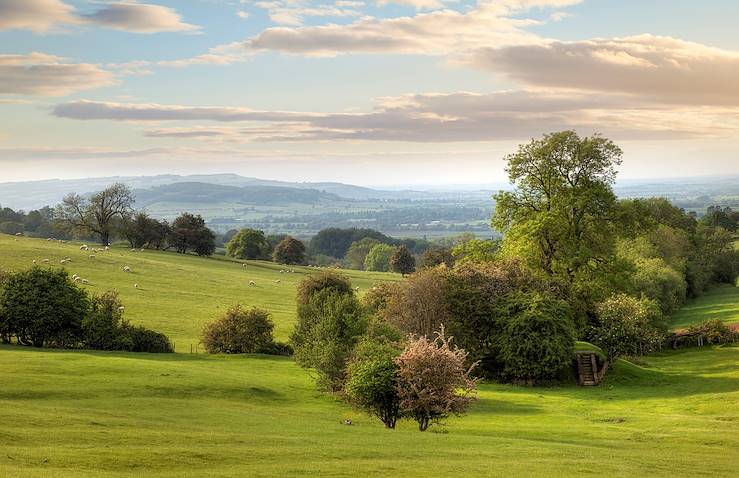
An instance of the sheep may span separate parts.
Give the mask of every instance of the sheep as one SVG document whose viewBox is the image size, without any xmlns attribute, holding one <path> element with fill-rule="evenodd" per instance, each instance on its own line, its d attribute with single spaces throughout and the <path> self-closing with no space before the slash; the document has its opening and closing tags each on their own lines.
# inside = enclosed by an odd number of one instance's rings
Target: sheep
<svg viewBox="0 0 739 478">
<path fill-rule="evenodd" d="M 279 284 L 282 282 L 278 279 L 274 281 L 276 282 L 275 283 Z"/>
<path fill-rule="evenodd" d="M 60 260 L 60 264 L 65 264 L 67 261 L 65 259 L 61 259 L 63 260 Z"/>
<path fill-rule="evenodd" d="M 107 251 L 109 250 L 109 246 L 105 246 L 104 250 Z"/>
<path fill-rule="evenodd" d="M 15 233 L 16 236 L 22 236 L 22 233 L 20 232 Z"/>
<path fill-rule="evenodd" d="M 36 260 L 32 260 L 32 262 L 34 265 L 38 263 L 37 262 Z"/>
<path fill-rule="evenodd" d="M 131 268 L 127 265 L 125 265 L 122 270 L 125 272 L 131 272 Z"/>
<path fill-rule="evenodd" d="M 357 292 L 359 292 L 360 288 L 358 286 L 353 289 Z"/>
<path fill-rule="evenodd" d="M 86 251 L 87 249 L 88 251 L 88 246 L 84 244 L 80 246 L 80 250 Z"/>
<path fill-rule="evenodd" d="M 47 238 L 47 241 L 52 241 L 52 238 Z"/>
<path fill-rule="evenodd" d="M 284 274 L 285 272 L 285 270 L 280 270 L 279 272 L 280 274 Z"/>
<path fill-rule="evenodd" d="M 140 252 L 144 252 L 145 250 L 146 249 L 142 248 L 141 247 Z"/>
<path fill-rule="evenodd" d="M 79 276 L 76 274 L 74 274 L 71 276 L 72 280 L 76 280 Z"/>
<path fill-rule="evenodd" d="M 90 259 L 95 259 L 96 257 L 96 255 L 94 254 L 92 254 L 90 255 L 89 256 Z"/>
<path fill-rule="evenodd" d="M 42 260 L 43 263 L 47 263 L 47 264 L 49 263 L 49 259 L 46 258 Z"/>
<path fill-rule="evenodd" d="M 125 307 L 123 306 L 119 306 L 118 308 L 118 312 L 122 313 L 125 309 Z"/>
<path fill-rule="evenodd" d="M 246 263 L 242 263 L 242 267 L 247 267 L 247 264 Z"/>
<path fill-rule="evenodd" d="M 89 284 L 89 281 L 86 279 L 81 279 L 82 284 L 86 284 L 85 285 Z"/>
<path fill-rule="evenodd" d="M 139 287 L 138 283 L 134 283 L 134 288 L 137 288 L 138 290 Z"/>
<path fill-rule="evenodd" d="M 78 276 L 73 276 L 73 280 L 74 282 L 78 282 L 82 280 L 82 278 Z"/>
<path fill-rule="evenodd" d="M 256 286 L 256 282 L 252 281 L 249 281 L 249 286 Z"/>
</svg>

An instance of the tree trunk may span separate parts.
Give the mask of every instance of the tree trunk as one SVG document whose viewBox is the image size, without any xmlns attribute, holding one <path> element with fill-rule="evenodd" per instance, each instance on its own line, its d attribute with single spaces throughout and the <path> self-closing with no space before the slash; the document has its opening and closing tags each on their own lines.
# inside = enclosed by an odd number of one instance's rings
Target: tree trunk
<svg viewBox="0 0 739 478">
<path fill-rule="evenodd" d="M 109 243 L 110 233 L 107 231 L 102 231 L 100 234 L 102 244 L 106 247 Z"/>
</svg>

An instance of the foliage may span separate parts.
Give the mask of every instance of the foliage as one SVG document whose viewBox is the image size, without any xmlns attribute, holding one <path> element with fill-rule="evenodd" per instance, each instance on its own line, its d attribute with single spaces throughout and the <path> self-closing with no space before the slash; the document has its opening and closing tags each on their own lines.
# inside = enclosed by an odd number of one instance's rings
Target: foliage
<svg viewBox="0 0 739 478">
<path fill-rule="evenodd" d="M 187 253 L 189 249 L 201 256 L 212 255 L 215 251 L 215 234 L 206 226 L 203 218 L 199 215 L 193 215 L 189 213 L 184 213 L 173 221 L 170 234 L 168 240 L 169 245 L 175 248 L 178 253 Z"/>
<path fill-rule="evenodd" d="M 132 352 L 157 353 L 171 353 L 174 351 L 171 342 L 165 334 L 151 330 L 142 326 L 134 326 L 124 321 L 122 328 L 120 342 L 121 346 L 121 350 Z"/>
<path fill-rule="evenodd" d="M 418 422 L 420 431 L 425 431 L 430 424 L 453 414 L 462 415 L 474 399 L 477 383 L 471 376 L 472 367 L 466 367 L 467 353 L 462 349 L 451 345 L 452 337 L 445 337 L 443 326 L 433 340 L 424 336 L 411 340 L 395 361 L 398 366 L 399 385 L 398 392 L 402 413 Z"/>
<path fill-rule="evenodd" d="M 415 259 L 408 248 L 404 245 L 397 247 L 390 258 L 390 270 L 393 272 L 400 273 L 404 276 L 415 271 L 416 263 Z"/>
<path fill-rule="evenodd" d="M 321 254 L 343 259 L 352 244 L 365 238 L 370 238 L 382 243 L 390 243 L 391 239 L 378 231 L 370 229 L 363 229 L 351 228 L 347 229 L 331 228 L 320 230 L 311 240 L 309 246 L 309 250 L 312 255 Z"/>
<path fill-rule="evenodd" d="M 135 200 L 129 187 L 121 183 L 116 183 L 101 191 L 94 194 L 88 199 L 78 194 L 72 193 L 66 196 L 57 207 L 57 214 L 73 228 L 98 235 L 102 244 L 108 245 L 117 220 L 128 218 L 132 212 L 132 206 Z"/>
<path fill-rule="evenodd" d="M 123 306 L 116 292 L 108 291 L 99 296 L 93 296 L 90 302 L 90 309 L 86 316 L 82 322 L 82 328 L 85 346 L 90 349 L 103 350 L 120 350 L 123 345 L 122 339 L 123 313 Z"/>
<path fill-rule="evenodd" d="M 424 269 L 427 268 L 432 268 L 443 264 L 450 268 L 454 266 L 455 258 L 451 249 L 439 246 L 435 246 L 424 252 L 422 256 L 420 268 Z"/>
<path fill-rule="evenodd" d="M 598 304 L 596 308 L 597 318 L 597 323 L 590 332 L 589 341 L 601 347 L 606 353 L 609 360 L 613 361 L 624 355 L 642 355 L 658 348 L 664 340 L 664 334 L 658 327 L 661 321 L 661 315 L 658 305 L 652 300 L 644 298 L 639 299 L 623 294 L 618 294 Z"/>
<path fill-rule="evenodd" d="M 441 266 L 431 269 L 424 269 L 410 277 L 408 281 L 389 285 L 384 298 L 384 305 L 380 312 L 385 321 L 395 326 L 404 333 L 411 334 L 430 336 L 444 323 L 448 323 L 451 319 L 451 311 L 446 297 L 447 283 L 449 272 L 445 267 Z"/>
<path fill-rule="evenodd" d="M 495 260 L 500 247 L 500 241 L 491 239 L 483 240 L 473 238 L 459 243 L 452 251 L 453 256 L 460 262 L 490 262 Z"/>
<path fill-rule="evenodd" d="M 347 361 L 354 346 L 366 329 L 366 321 L 362 313 L 362 308 L 353 293 L 342 293 L 334 288 L 326 288 L 309 295 L 307 303 L 298 303 L 298 319 L 291 338 L 297 363 L 306 368 L 313 368 L 318 374 L 320 387 L 336 392 L 342 388 L 345 378 Z"/>
<path fill-rule="evenodd" d="M 158 249 L 163 248 L 167 238 L 172 233 L 169 224 L 165 221 L 160 221 L 149 216 L 146 212 L 141 211 L 136 213 L 131 217 L 123 219 L 122 232 L 132 248 L 141 248 L 145 247 Z"/>
<path fill-rule="evenodd" d="M 382 244 L 377 244 L 370 249 L 365 258 L 365 269 L 369 271 L 384 272 L 388 272 L 390 269 L 390 260 L 395 251 L 395 247 L 393 246 L 381 243 Z"/>
<path fill-rule="evenodd" d="M 396 344 L 370 339 L 364 339 L 358 343 L 354 350 L 347 368 L 347 378 L 344 390 L 352 402 L 365 410 L 370 414 L 379 418 L 384 424 L 386 428 L 394 429 L 400 414 L 400 400 L 398 394 L 398 386 L 399 368 L 395 361 L 401 350 Z"/>
<path fill-rule="evenodd" d="M 712 320 L 708 320 L 704 322 L 692 325 L 687 330 L 688 334 L 693 335 L 699 335 L 703 336 L 708 344 L 719 344 L 732 342 L 734 338 L 734 334 L 731 328 L 722 321 L 717 319 Z"/>
<path fill-rule="evenodd" d="M 7 275 L 0 294 L 1 328 L 6 336 L 13 336 L 23 345 L 63 347 L 76 346 L 80 341 L 82 333 L 81 325 L 88 308 L 88 299 L 86 293 L 75 285 L 64 270 L 33 267 L 32 269 Z"/>
<path fill-rule="evenodd" d="M 389 282 L 381 282 L 375 284 L 371 289 L 366 292 L 362 298 L 362 305 L 368 310 L 370 314 L 378 314 L 382 315 L 390 299 L 395 293 L 395 289 L 400 284 Z"/>
<path fill-rule="evenodd" d="M 298 284 L 296 298 L 298 305 L 302 305 L 307 304 L 311 296 L 324 290 L 332 290 L 340 294 L 353 294 L 351 283 L 347 277 L 335 271 L 321 271 L 320 273 L 307 276 Z"/>
<path fill-rule="evenodd" d="M 571 310 L 565 302 L 540 293 L 536 292 L 528 294 L 517 293 L 507 301 L 509 319 L 503 324 L 502 332 L 497 341 L 500 362 L 504 364 L 502 372 L 504 377 L 515 382 L 523 382 L 530 385 L 555 378 L 558 374 L 571 364 L 575 340 L 574 331 L 574 323 Z"/>
<path fill-rule="evenodd" d="M 236 305 L 229 308 L 221 318 L 205 326 L 202 335 L 202 341 L 208 353 L 223 353 L 227 354 L 250 353 L 268 353 L 272 350 L 274 325 L 267 311 L 254 307 L 248 310 L 244 309 L 241 305 Z"/>
<path fill-rule="evenodd" d="M 247 228 L 241 230 L 230 240 L 226 246 L 229 255 L 236 258 L 253 260 L 256 259 L 263 259 L 269 256 L 269 244 L 265 236 L 263 231 Z"/>
<path fill-rule="evenodd" d="M 733 211 L 731 207 L 722 207 L 717 205 L 713 205 L 708 207 L 705 215 L 701 219 L 701 223 L 705 224 L 711 227 L 720 227 L 731 232 L 736 232 L 739 225 L 739 211 Z"/>
<path fill-rule="evenodd" d="M 273 257 L 274 262 L 283 264 L 294 265 L 299 265 L 305 263 L 305 245 L 301 241 L 290 236 L 289 236 L 284 239 L 274 248 Z"/>
<path fill-rule="evenodd" d="M 365 259 L 372 247 L 380 243 L 378 240 L 370 237 L 366 237 L 358 241 L 353 242 L 346 253 L 346 260 L 351 268 L 359 270 L 363 270 L 365 266 Z"/>
<path fill-rule="evenodd" d="M 686 296 L 687 284 L 682 274 L 672 268 L 661 258 L 640 259 L 636 263 L 636 269 L 633 279 L 636 292 L 656 301 L 659 305 L 662 313 L 668 315 L 675 311 L 685 302 Z"/>
</svg>

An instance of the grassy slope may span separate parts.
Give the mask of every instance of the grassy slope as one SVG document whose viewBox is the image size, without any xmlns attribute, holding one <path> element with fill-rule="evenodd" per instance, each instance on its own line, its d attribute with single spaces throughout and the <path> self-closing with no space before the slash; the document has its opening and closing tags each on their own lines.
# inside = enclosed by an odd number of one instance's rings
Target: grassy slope
<svg viewBox="0 0 739 478">
<path fill-rule="evenodd" d="M 0 346 L 0 365 L 4 379 L 0 394 L 0 476 L 283 476 L 287 475 L 354 476 L 359 470 L 374 476 L 522 476 L 564 476 L 592 474 L 602 476 L 735 476 L 739 456 L 739 347 L 688 350 L 648 358 L 641 367 L 622 362 L 601 388 L 525 388 L 501 385 L 482 385 L 480 400 L 468 417 L 448 420 L 446 433 L 417 432 L 413 424 L 403 421 L 395 431 L 386 430 L 377 422 L 315 390 L 311 378 L 289 359 L 240 356 L 147 355 L 37 350 Z M 353 427 L 340 424 L 346 417 L 354 421 Z"/>
<path fill-rule="evenodd" d="M 0 234 L 0 270 L 21 270 L 31 267 L 34 259 L 40 263 L 46 257 L 51 267 L 62 267 L 59 261 L 67 256 L 73 260 L 65 266 L 68 271 L 89 279 L 91 285 L 85 286 L 91 293 L 101 293 L 110 289 L 117 290 L 126 308 L 125 316 L 134 323 L 140 323 L 156 330 L 164 332 L 175 342 L 178 351 L 189 352 L 190 344 L 197 344 L 199 335 L 204 324 L 213 320 L 229 306 L 236 303 L 264 307 L 272 313 L 276 326 L 275 334 L 277 339 L 286 340 L 293 326 L 295 311 L 295 286 L 306 274 L 315 273 L 315 269 L 304 267 L 289 267 L 296 272 L 280 274 L 279 271 L 288 267 L 264 261 L 249 261 L 246 268 L 239 262 L 220 257 L 208 258 L 157 251 L 133 252 L 126 248 L 114 248 L 110 251 L 98 253 L 95 259 L 89 258 L 90 252 L 81 251 L 78 243 L 66 243 L 11 236 Z M 376 281 L 400 279 L 398 274 L 371 273 L 356 271 L 343 271 L 351 278 L 353 285 L 360 287 L 360 292 L 368 290 Z M 131 266 L 132 273 L 123 273 L 123 265 Z M 256 281 L 257 287 L 249 287 L 250 280 Z"/>
<path fill-rule="evenodd" d="M 693 324 L 713 319 L 720 319 L 727 323 L 735 323 L 739 322 L 739 287 L 729 285 L 725 285 L 709 290 L 706 294 L 688 303 L 680 310 L 674 314 L 671 325 L 674 328 L 686 327 Z"/>
</svg>

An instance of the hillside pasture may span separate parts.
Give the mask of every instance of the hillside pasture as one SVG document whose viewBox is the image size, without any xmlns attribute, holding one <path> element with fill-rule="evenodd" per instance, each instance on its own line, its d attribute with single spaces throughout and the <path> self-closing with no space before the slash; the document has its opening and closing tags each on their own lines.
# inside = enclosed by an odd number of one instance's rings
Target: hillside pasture
<svg viewBox="0 0 739 478">
<path fill-rule="evenodd" d="M 52 241 L 0 234 L 0 270 L 17 271 L 32 267 L 34 259 L 40 267 L 61 267 L 88 280 L 89 284 L 83 286 L 91 293 L 99 294 L 109 290 L 117 290 L 126 309 L 125 317 L 135 324 L 140 324 L 165 333 L 174 341 L 178 352 L 188 352 L 198 344 L 203 325 L 213 320 L 233 304 L 263 307 L 271 313 L 275 324 L 275 335 L 278 340 L 287 340 L 294 324 L 296 285 L 308 274 L 316 274 L 318 269 L 308 267 L 286 266 L 264 261 L 237 261 L 221 256 L 208 258 L 154 250 L 134 251 L 121 246 L 98 252 L 80 250 L 81 243 Z M 400 274 L 366 272 L 346 270 L 342 272 L 348 276 L 361 295 L 377 282 L 391 280 L 400 280 Z M 59 262 L 68 257 L 73 260 L 63 265 Z M 132 272 L 123 272 L 124 266 L 129 266 Z M 89 243 L 90 248 L 101 246 Z M 257 284 L 250 287 L 250 280 Z"/>
<path fill-rule="evenodd" d="M 700 297 L 689 302 L 674 314 L 671 323 L 671 328 L 684 328 L 704 321 L 717 319 L 723 321 L 728 324 L 735 323 L 739 323 L 739 287 L 730 285 L 724 285 L 713 288 Z"/>
</svg>

